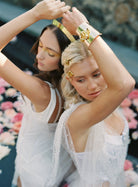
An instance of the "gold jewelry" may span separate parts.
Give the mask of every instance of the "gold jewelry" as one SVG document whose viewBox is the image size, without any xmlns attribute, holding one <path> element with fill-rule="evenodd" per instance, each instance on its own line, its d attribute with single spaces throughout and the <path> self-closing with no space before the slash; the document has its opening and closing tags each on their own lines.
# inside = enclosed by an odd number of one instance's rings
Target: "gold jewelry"
<svg viewBox="0 0 138 187">
<path fill-rule="evenodd" d="M 67 79 L 71 78 L 75 75 L 74 74 L 73 72 L 69 70 L 67 73 Z"/>
<path fill-rule="evenodd" d="M 83 23 L 77 28 L 77 32 L 80 37 L 80 40 L 84 42 L 85 40 L 88 44 L 89 46 L 98 36 L 103 35 L 94 28 L 87 23 L 83 22 L 85 23 Z"/>
<path fill-rule="evenodd" d="M 80 40 L 83 42 L 88 39 L 90 38 L 90 32 L 88 28 L 87 27 L 86 31 L 81 31 L 80 34 Z"/>
<path fill-rule="evenodd" d="M 75 39 L 71 33 L 59 22 L 55 19 L 53 21 L 53 25 L 57 26 L 67 37 L 71 42 L 75 41 Z"/>
<path fill-rule="evenodd" d="M 66 60 L 65 63 L 67 65 L 69 65 L 70 60 Z"/>
</svg>

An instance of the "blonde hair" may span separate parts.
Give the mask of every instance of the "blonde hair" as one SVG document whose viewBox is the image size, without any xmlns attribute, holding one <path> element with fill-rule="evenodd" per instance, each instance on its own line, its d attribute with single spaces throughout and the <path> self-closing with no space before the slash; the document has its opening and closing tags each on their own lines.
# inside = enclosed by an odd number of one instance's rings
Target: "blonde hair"
<svg viewBox="0 0 138 187">
<path fill-rule="evenodd" d="M 73 64 L 82 62 L 85 58 L 92 56 L 91 52 L 88 49 L 88 48 L 85 43 L 80 41 L 81 40 L 77 40 L 73 42 L 63 51 L 61 59 L 62 64 L 64 67 L 64 72 L 62 76 L 61 85 L 62 93 L 65 100 L 65 109 L 70 107 L 68 106 L 73 103 L 77 103 L 81 101 L 84 101 L 84 99 L 80 96 L 67 78 L 67 75 L 70 69 L 70 68 Z"/>
</svg>

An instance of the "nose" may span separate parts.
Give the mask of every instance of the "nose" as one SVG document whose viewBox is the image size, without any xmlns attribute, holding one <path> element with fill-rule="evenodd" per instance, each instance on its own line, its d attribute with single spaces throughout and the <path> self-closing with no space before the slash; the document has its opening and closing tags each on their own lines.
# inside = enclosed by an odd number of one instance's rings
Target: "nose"
<svg viewBox="0 0 138 187">
<path fill-rule="evenodd" d="M 39 50 L 36 56 L 37 59 L 43 60 L 45 58 L 45 54 L 44 50 L 40 50 L 40 52 Z"/>
<path fill-rule="evenodd" d="M 87 89 L 91 91 L 96 90 L 97 86 L 96 80 L 94 80 L 91 78 L 89 79 L 88 80 L 87 85 Z"/>
</svg>

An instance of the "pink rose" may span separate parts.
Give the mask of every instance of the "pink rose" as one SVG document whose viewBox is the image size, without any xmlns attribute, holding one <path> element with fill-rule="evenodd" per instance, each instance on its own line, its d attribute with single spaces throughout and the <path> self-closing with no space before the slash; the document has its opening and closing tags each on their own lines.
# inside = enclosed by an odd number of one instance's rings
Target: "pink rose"
<svg viewBox="0 0 138 187">
<path fill-rule="evenodd" d="M 126 186 L 128 187 L 133 186 L 132 187 L 136 186 L 134 184 L 138 184 L 138 174 L 133 170 L 126 170 L 125 173 L 125 178 Z M 131 185 L 133 184 L 134 186 Z"/>
<path fill-rule="evenodd" d="M 136 98 L 132 100 L 132 102 L 136 107 L 137 112 L 138 110 L 138 98 Z"/>
<path fill-rule="evenodd" d="M 13 107 L 16 108 L 17 111 L 21 111 L 21 102 L 20 101 L 16 101 L 13 103 Z"/>
<path fill-rule="evenodd" d="M 14 107 L 13 106 L 12 102 L 8 101 L 7 102 L 3 102 L 1 105 L 1 109 L 4 110 L 10 109 Z"/>
<path fill-rule="evenodd" d="M 9 133 L 9 132 L 5 132 L 1 134 L 0 137 L 0 142 L 4 143 L 2 144 L 11 145 L 15 145 L 15 140 L 14 142 L 15 138 L 12 134 Z"/>
<path fill-rule="evenodd" d="M 16 133 L 19 133 L 21 126 L 21 121 L 19 121 L 15 123 L 14 124 L 12 128 Z"/>
<path fill-rule="evenodd" d="M 136 113 L 131 109 L 127 107 L 123 107 L 125 108 L 122 108 L 123 113 L 127 119 L 130 119 L 135 117 L 136 115 Z"/>
<path fill-rule="evenodd" d="M 125 172 L 127 170 L 133 170 L 133 165 L 131 161 L 129 160 L 125 160 L 124 167 Z"/>
<path fill-rule="evenodd" d="M 11 121 L 13 123 L 17 122 L 22 120 L 23 114 L 21 113 L 17 113 L 13 118 Z"/>
<path fill-rule="evenodd" d="M 8 109 L 4 111 L 4 116 L 5 114 L 6 118 L 11 119 L 12 118 L 17 114 L 15 110 L 12 108 L 13 109 Z"/>
<path fill-rule="evenodd" d="M 131 100 L 129 98 L 125 98 L 121 104 L 120 106 L 123 107 L 129 107 L 131 104 Z"/>
<path fill-rule="evenodd" d="M 4 79 L 0 77 L 0 87 L 9 87 L 11 85 L 9 83 L 4 80 Z"/>
<path fill-rule="evenodd" d="M 4 94 L 6 90 L 5 89 L 4 87 L 0 87 L 0 94 Z"/>
<path fill-rule="evenodd" d="M 6 96 L 8 97 L 12 97 L 16 96 L 17 91 L 16 90 L 15 88 L 8 88 L 5 93 Z"/>
<path fill-rule="evenodd" d="M 131 99 L 133 99 L 138 98 L 138 89 L 135 89 L 127 96 Z"/>
<path fill-rule="evenodd" d="M 137 120 L 133 118 L 132 119 L 128 119 L 128 124 L 130 129 L 136 129 L 137 127 Z"/>
</svg>

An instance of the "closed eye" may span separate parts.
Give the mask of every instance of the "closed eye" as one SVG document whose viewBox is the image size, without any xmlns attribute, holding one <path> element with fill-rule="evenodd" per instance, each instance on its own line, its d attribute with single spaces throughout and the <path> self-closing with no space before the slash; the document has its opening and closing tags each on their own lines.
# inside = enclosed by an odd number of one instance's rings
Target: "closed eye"
<svg viewBox="0 0 138 187">
<path fill-rule="evenodd" d="M 49 49 L 46 49 L 47 52 L 50 57 L 53 57 L 57 56 L 54 52 Z"/>
<path fill-rule="evenodd" d="M 43 47 L 43 43 L 42 45 L 41 41 L 39 41 L 38 48 L 40 48 L 44 50 L 50 57 L 54 57 L 60 55 L 55 52 L 45 47 Z"/>
<path fill-rule="evenodd" d="M 93 73 L 93 77 L 95 77 L 95 78 L 100 76 L 102 74 L 99 72 L 94 74 Z"/>
<path fill-rule="evenodd" d="M 78 79 L 77 82 L 81 83 L 85 81 L 84 79 Z"/>
</svg>

